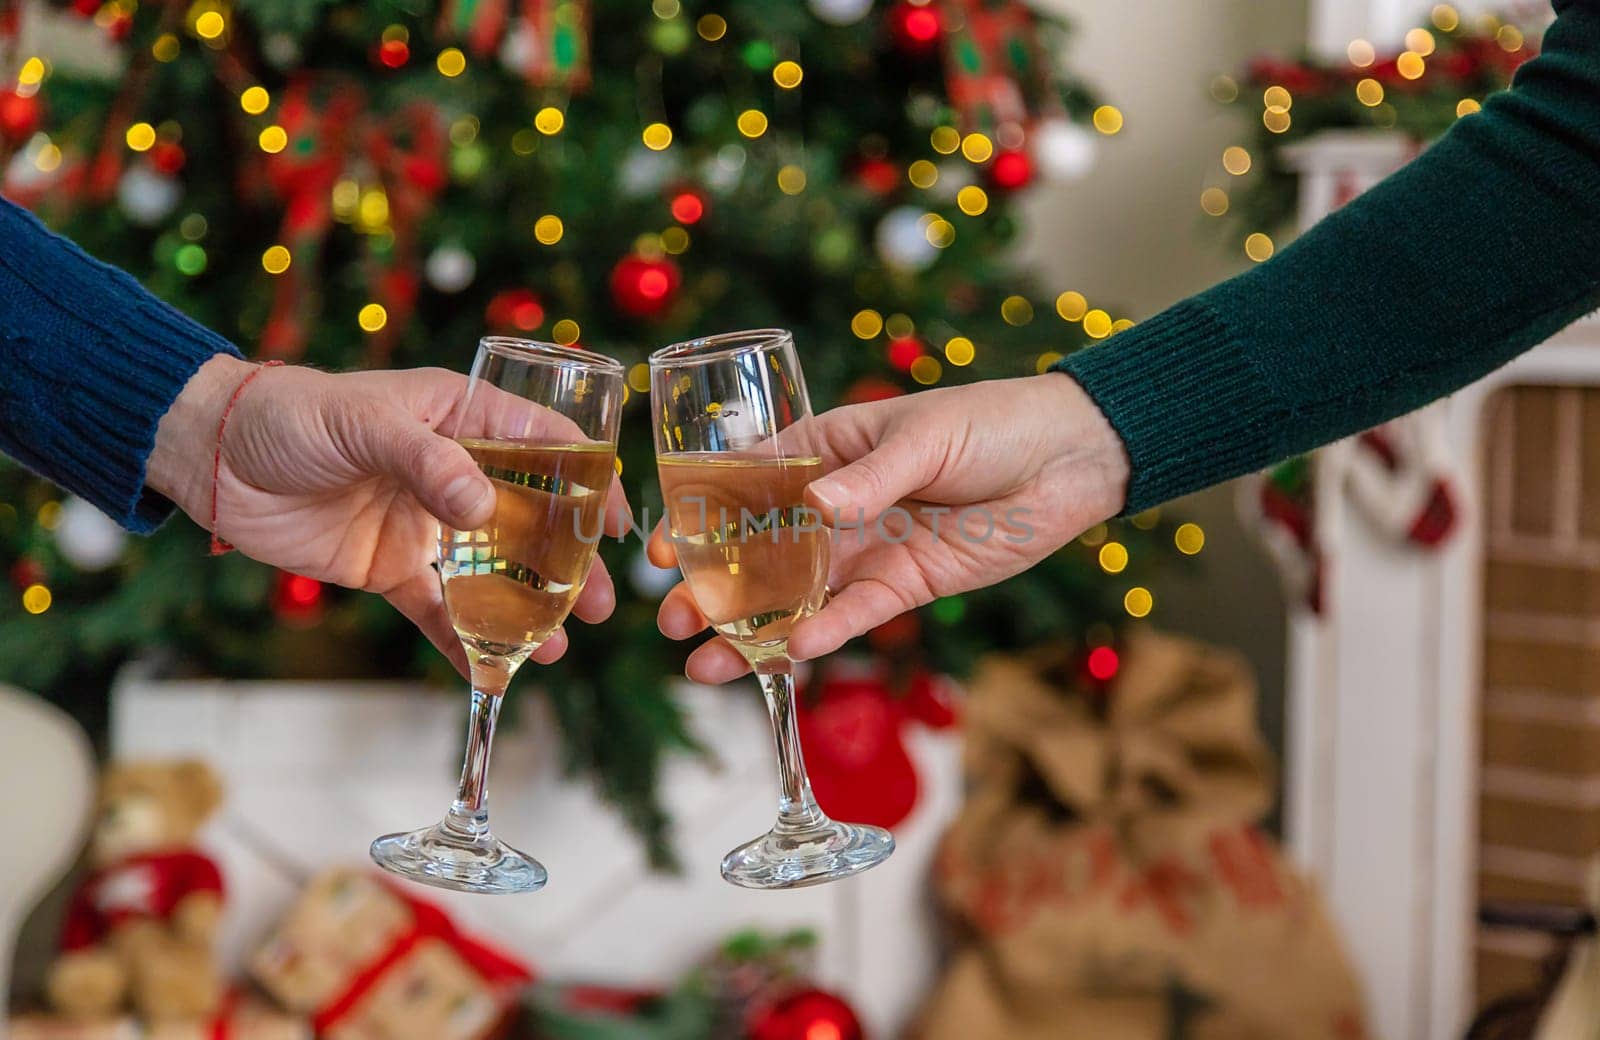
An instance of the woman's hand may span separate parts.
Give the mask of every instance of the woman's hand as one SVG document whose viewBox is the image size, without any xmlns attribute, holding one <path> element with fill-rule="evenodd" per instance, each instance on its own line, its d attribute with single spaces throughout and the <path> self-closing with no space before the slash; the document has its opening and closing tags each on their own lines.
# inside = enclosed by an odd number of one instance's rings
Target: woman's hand
<svg viewBox="0 0 1600 1040">
<path fill-rule="evenodd" d="M 217 483 L 216 534 L 247 556 L 298 574 L 383 595 L 464 672 L 466 658 L 445 612 L 435 562 L 438 520 L 459 529 L 481 526 L 494 515 L 494 489 L 462 447 L 436 431 L 447 426 L 468 384 L 464 376 L 437 368 L 333 375 L 300 366 L 262 370 L 240 396 L 227 422 Z M 211 528 L 213 462 L 219 421 L 229 399 L 254 367 L 233 357 L 217 356 L 201 367 L 160 422 L 146 480 L 204 527 Z M 603 621 L 616 605 L 613 582 L 597 558 L 573 612 L 587 622 Z M 607 532 L 620 534 L 629 507 L 615 482 L 607 506 Z M 547 663 L 560 657 L 568 642 L 560 630 L 533 657 Z"/>
<path fill-rule="evenodd" d="M 832 597 L 820 612 L 796 626 L 788 646 L 796 661 L 819 657 L 901 613 L 945 596 L 993 584 L 1027 569 L 1089 527 L 1118 513 L 1125 499 L 1129 465 L 1120 439 L 1078 384 L 1063 374 L 1047 373 L 1040 376 L 986 382 L 840 408 L 816 417 L 817 439 L 828 474 L 807 487 L 807 501 L 835 531 L 829 580 Z M 687 663 L 690 678 L 718 684 L 749 670 L 742 657 L 721 639 L 713 639 L 696 650 Z M 671 638 L 686 639 L 708 625 L 683 583 L 664 599 L 659 616 L 660 629 Z M 670 544 L 659 527 L 650 543 L 650 558 L 661 567 L 676 562 Z"/>
</svg>

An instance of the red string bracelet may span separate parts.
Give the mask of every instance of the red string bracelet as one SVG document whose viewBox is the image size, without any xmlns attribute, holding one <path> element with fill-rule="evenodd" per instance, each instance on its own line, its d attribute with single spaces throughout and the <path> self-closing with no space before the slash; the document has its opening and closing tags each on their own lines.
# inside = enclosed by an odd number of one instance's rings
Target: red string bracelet
<svg viewBox="0 0 1600 1040">
<path fill-rule="evenodd" d="M 221 458 L 224 432 L 232 411 L 247 387 L 267 368 L 281 366 L 285 363 L 280 360 L 270 360 L 259 365 L 238 384 L 226 404 L 219 421 L 213 465 L 211 497 L 210 524 L 211 531 L 210 552 L 213 556 L 222 555 L 232 550 L 233 546 L 220 538 L 217 533 L 218 525 L 218 506 Z"/>
</svg>

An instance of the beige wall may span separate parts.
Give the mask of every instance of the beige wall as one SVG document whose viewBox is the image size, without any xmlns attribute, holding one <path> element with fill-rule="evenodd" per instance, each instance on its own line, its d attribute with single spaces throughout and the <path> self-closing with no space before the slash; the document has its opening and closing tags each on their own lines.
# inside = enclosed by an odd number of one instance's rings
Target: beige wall
<svg viewBox="0 0 1600 1040">
<path fill-rule="evenodd" d="M 1227 250 L 1199 210 L 1201 189 L 1219 181 L 1221 150 L 1240 136 L 1242 113 L 1226 110 L 1209 99 L 1208 86 L 1215 74 L 1240 70 L 1257 53 L 1297 53 L 1306 39 L 1307 0 L 1039 0 L 1040 7 L 1067 15 L 1076 26 L 1067 60 L 1125 114 L 1125 128 L 1113 139 L 1104 139 L 1094 171 L 1081 182 L 1043 187 L 1031 202 L 1030 232 L 1022 254 L 1048 275 L 1049 285 L 1077 289 L 1116 314 L 1141 320 L 1241 269 L 1243 257 Z M 1262 718 L 1275 746 L 1281 746 L 1283 671 L 1283 605 L 1275 572 L 1236 518 L 1232 488 L 1220 488 L 1188 498 L 1176 507 L 1206 528 L 1209 542 L 1194 576 L 1168 576 L 1158 588 L 1156 619 L 1161 625 L 1243 650 L 1254 664 L 1263 688 Z"/>
</svg>

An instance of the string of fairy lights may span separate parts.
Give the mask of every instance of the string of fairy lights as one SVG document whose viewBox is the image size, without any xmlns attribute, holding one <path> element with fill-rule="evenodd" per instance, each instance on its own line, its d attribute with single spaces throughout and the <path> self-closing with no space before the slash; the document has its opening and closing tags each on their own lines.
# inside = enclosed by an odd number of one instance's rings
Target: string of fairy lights
<svg viewBox="0 0 1600 1040">
<path fill-rule="evenodd" d="M 1406 81 L 1417 82 L 1427 74 L 1429 61 L 1439 46 L 1434 31 L 1451 34 L 1463 25 L 1461 12 L 1451 3 L 1438 3 L 1430 10 L 1431 29 L 1418 25 L 1404 35 L 1404 49 L 1394 57 L 1394 72 Z M 1372 126 L 1393 129 L 1399 116 L 1382 81 L 1372 75 L 1361 75 L 1350 85 L 1356 100 L 1370 112 Z M 1270 84 L 1263 90 L 1261 119 L 1265 128 L 1274 135 L 1286 134 L 1293 125 L 1294 94 L 1283 84 Z M 1501 22 L 1497 15 L 1485 14 L 1481 19 L 1501 49 L 1511 54 L 1521 52 L 1527 43 L 1524 32 L 1514 24 Z M 1379 51 L 1371 41 L 1359 38 L 1349 41 L 1345 54 L 1351 70 L 1370 73 L 1380 60 Z M 1231 179 L 1249 176 L 1256 162 L 1247 148 L 1231 144 L 1221 153 L 1221 168 Z M 1226 188 L 1214 185 L 1203 188 L 1198 202 L 1204 215 L 1219 218 L 1228 214 L 1232 201 Z M 1271 259 L 1277 247 L 1272 237 L 1263 231 L 1254 231 L 1245 235 L 1242 246 L 1247 259 L 1258 263 Z M 1231 104 L 1239 99 L 1241 91 L 1236 78 L 1222 74 L 1211 82 L 1211 96 L 1220 103 Z M 1482 99 L 1465 95 L 1455 105 L 1456 118 L 1464 118 L 1481 111 Z"/>
</svg>

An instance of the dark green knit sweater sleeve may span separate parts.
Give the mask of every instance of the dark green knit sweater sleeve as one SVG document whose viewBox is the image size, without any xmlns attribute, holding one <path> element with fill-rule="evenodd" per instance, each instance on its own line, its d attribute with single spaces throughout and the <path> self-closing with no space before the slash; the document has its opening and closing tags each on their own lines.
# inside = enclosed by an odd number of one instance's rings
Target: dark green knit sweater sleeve
<svg viewBox="0 0 1600 1040">
<path fill-rule="evenodd" d="M 1078 380 L 1124 439 L 1132 465 L 1126 510 L 1137 511 L 1386 421 L 1467 385 L 1600 306 L 1600 4 L 1567 4 L 1545 37 L 1543 54 L 1521 68 L 1513 86 L 1456 125 L 1418 159 L 1326 219 L 1273 259 L 1104 342 L 1068 357 L 1056 367 Z"/>
</svg>

